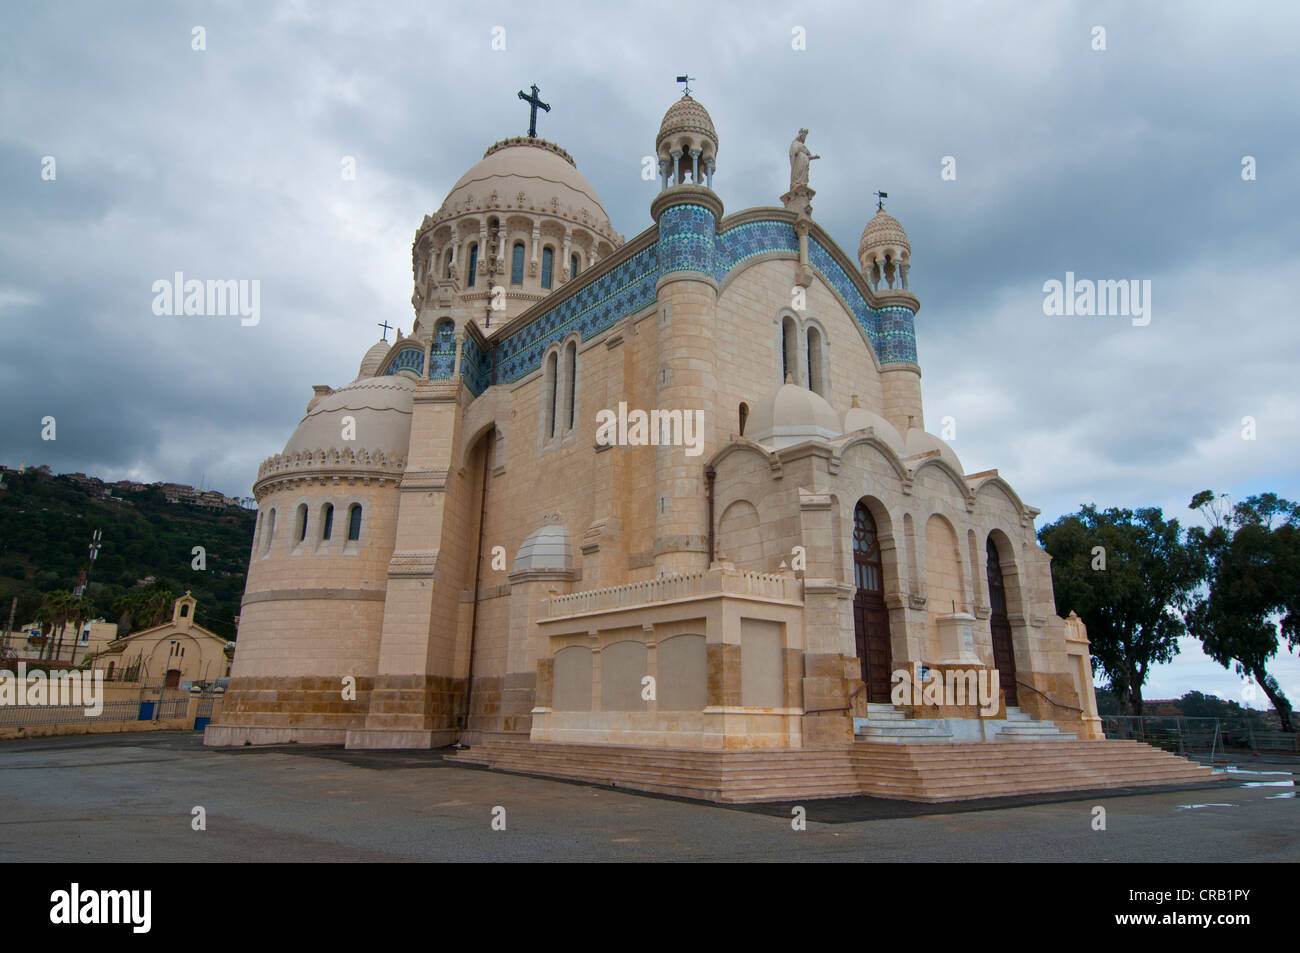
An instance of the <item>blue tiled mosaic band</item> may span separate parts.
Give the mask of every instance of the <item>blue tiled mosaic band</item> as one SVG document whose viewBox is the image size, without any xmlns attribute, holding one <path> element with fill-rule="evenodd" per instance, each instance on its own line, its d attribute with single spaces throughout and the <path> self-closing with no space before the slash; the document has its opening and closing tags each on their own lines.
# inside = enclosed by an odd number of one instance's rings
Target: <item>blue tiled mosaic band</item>
<svg viewBox="0 0 1300 953">
<path fill-rule="evenodd" d="M 716 222 L 713 212 L 703 206 L 692 204 L 681 204 L 665 209 L 659 218 L 659 270 L 661 275 L 682 271 L 696 271 L 711 275 L 715 273 Z"/>
<path fill-rule="evenodd" d="M 384 375 L 393 375 L 402 370 L 410 370 L 418 375 L 423 372 L 424 364 L 424 355 L 423 348 L 416 346 L 411 346 L 398 351 L 396 355 L 392 358 L 384 371 Z"/>
<path fill-rule="evenodd" d="M 780 220 L 761 220 L 735 226 L 715 235 L 716 224 L 712 212 L 700 205 L 685 204 L 669 207 L 660 215 L 658 244 L 651 245 L 492 346 L 490 353 L 484 353 L 467 338 L 462 357 L 462 378 L 476 396 L 492 383 L 511 383 L 538 369 L 546 349 L 576 329 L 584 341 L 602 333 L 624 318 L 637 313 L 654 304 L 656 283 L 665 274 L 681 271 L 700 271 L 720 282 L 731 272 L 756 256 L 772 252 L 798 254 L 798 237 L 791 223 Z M 809 260 L 848 305 L 872 345 L 881 364 L 916 361 L 913 312 L 902 306 L 872 309 L 849 275 L 822 244 L 810 235 L 808 245 Z"/>
<path fill-rule="evenodd" d="M 455 359 L 456 353 L 454 335 L 454 324 L 450 321 L 443 321 L 437 326 L 431 351 L 429 375 L 430 379 L 446 380 L 452 378 L 455 368 Z"/>
</svg>

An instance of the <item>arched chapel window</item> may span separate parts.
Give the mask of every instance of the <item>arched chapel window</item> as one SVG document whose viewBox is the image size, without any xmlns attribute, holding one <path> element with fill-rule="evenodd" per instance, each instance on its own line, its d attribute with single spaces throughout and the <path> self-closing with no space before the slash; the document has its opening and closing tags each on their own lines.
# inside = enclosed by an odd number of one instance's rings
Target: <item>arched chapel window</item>
<svg viewBox="0 0 1300 953">
<path fill-rule="evenodd" d="M 882 592 L 882 569 L 879 543 L 875 521 L 865 503 L 859 501 L 855 511 L 853 540 L 855 577 L 855 584 L 858 589 L 878 593 Z"/>
<path fill-rule="evenodd" d="M 348 540 L 353 541 L 359 540 L 361 528 L 362 512 L 362 505 L 353 503 L 349 509 L 349 517 Z"/>
<path fill-rule="evenodd" d="M 579 270 L 579 257 L 576 253 L 570 255 L 570 280 L 574 279 L 578 276 Z"/>
<path fill-rule="evenodd" d="M 308 507 L 305 503 L 299 505 L 297 509 L 297 538 L 299 542 L 305 540 L 307 528 Z"/>
<path fill-rule="evenodd" d="M 747 403 L 742 402 L 739 406 L 739 435 L 744 436 L 746 424 L 749 414 L 749 408 Z"/>
<path fill-rule="evenodd" d="M 445 277 L 449 280 L 452 276 L 452 268 L 454 256 L 454 248 L 448 250 L 446 260 Z"/>
<path fill-rule="evenodd" d="M 326 503 L 322 509 L 322 524 L 321 539 L 324 541 L 330 541 L 332 533 L 332 523 L 334 511 L 333 505 Z"/>
<path fill-rule="evenodd" d="M 467 285 L 474 286 L 476 282 L 476 275 L 478 255 L 478 244 L 475 242 L 470 245 L 469 254 Z"/>
<path fill-rule="evenodd" d="M 543 249 L 542 264 L 541 281 L 543 289 L 548 289 L 552 288 L 553 267 L 554 252 L 552 248 L 547 247 Z"/>
<path fill-rule="evenodd" d="M 522 242 L 518 242 L 513 245 L 511 272 L 511 281 L 512 285 L 521 285 L 523 282 L 523 278 L 525 247 Z"/>
</svg>

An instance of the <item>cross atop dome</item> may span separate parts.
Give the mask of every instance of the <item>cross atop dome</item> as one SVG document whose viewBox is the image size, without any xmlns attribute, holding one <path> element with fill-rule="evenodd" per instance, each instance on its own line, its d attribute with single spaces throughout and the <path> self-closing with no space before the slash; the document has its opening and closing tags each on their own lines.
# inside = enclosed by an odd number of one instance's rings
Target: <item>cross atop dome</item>
<svg viewBox="0 0 1300 953">
<path fill-rule="evenodd" d="M 526 95 L 522 90 L 518 92 L 518 98 L 530 104 L 530 122 L 528 138 L 536 138 L 536 121 L 538 108 L 548 112 L 552 109 L 549 104 L 542 102 L 539 96 L 539 87 L 535 84 L 531 84 L 531 95 Z"/>
</svg>

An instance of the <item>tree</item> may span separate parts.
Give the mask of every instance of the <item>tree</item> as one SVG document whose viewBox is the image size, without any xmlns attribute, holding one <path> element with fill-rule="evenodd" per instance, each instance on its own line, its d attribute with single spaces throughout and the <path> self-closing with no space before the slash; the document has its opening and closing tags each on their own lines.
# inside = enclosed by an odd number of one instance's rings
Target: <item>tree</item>
<svg viewBox="0 0 1300 953">
<path fill-rule="evenodd" d="M 1210 525 L 1191 529 L 1188 539 L 1199 551 L 1205 567 L 1203 590 L 1186 615 L 1190 632 L 1201 641 L 1206 654 L 1226 668 L 1233 667 L 1240 676 L 1253 678 L 1277 711 L 1283 731 L 1295 731 L 1291 718 L 1292 706 L 1273 676 L 1267 672 L 1267 663 L 1277 653 L 1283 639 L 1294 649 L 1300 640 L 1300 506 L 1270 493 L 1252 496 L 1233 506 L 1227 496 L 1206 490 L 1194 495 L 1190 506 L 1201 511 Z"/>
<path fill-rule="evenodd" d="M 1178 653 L 1177 639 L 1187 631 L 1179 611 L 1187 606 L 1203 571 L 1196 551 L 1186 546 L 1178 520 L 1165 520 L 1160 508 L 1098 510 L 1090 503 L 1040 530 L 1038 539 L 1050 555 L 1057 614 L 1064 616 L 1074 610 L 1087 626 L 1094 667 L 1101 670 L 1124 713 L 1142 715 L 1142 689 L 1151 665 L 1171 660 Z"/>
<path fill-rule="evenodd" d="M 133 588 L 114 602 L 113 610 L 119 614 L 118 633 L 119 637 L 140 629 L 146 629 L 163 623 L 170 617 L 175 599 L 173 592 L 169 588 L 156 586 Z"/>
</svg>

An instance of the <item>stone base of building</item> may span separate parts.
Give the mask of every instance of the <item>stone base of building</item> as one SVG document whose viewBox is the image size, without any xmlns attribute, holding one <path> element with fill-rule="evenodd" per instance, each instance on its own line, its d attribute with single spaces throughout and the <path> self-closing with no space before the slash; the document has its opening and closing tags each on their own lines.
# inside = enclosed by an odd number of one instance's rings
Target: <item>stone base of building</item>
<svg viewBox="0 0 1300 953">
<path fill-rule="evenodd" d="M 349 730 L 346 736 L 345 747 L 351 749 L 429 749 L 445 747 L 455 743 L 460 733 L 455 729 L 382 729 L 362 728 Z"/>
<path fill-rule="evenodd" d="M 324 729 L 281 727 L 265 727 L 216 724 L 207 726 L 204 733 L 204 745 L 216 747 L 252 745 L 257 746 L 286 744 L 343 745 L 346 735 L 346 729 Z"/>
</svg>

